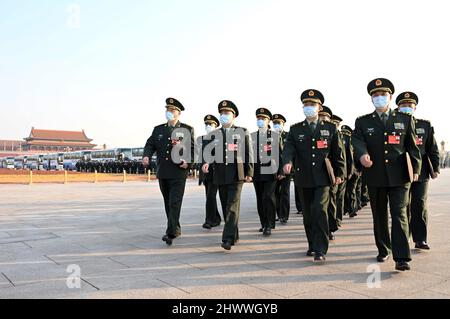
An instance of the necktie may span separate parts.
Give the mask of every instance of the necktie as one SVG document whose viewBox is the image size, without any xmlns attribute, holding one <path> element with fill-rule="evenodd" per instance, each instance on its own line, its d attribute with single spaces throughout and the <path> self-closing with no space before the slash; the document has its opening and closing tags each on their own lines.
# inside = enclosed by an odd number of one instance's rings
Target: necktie
<svg viewBox="0 0 450 319">
<path fill-rule="evenodd" d="M 386 113 L 382 113 L 382 114 L 381 118 L 384 125 L 386 128 L 387 120 L 387 115 Z"/>
<path fill-rule="evenodd" d="M 315 122 L 311 122 L 310 125 L 310 129 L 311 127 L 312 132 L 314 132 L 316 128 L 316 123 Z"/>
</svg>

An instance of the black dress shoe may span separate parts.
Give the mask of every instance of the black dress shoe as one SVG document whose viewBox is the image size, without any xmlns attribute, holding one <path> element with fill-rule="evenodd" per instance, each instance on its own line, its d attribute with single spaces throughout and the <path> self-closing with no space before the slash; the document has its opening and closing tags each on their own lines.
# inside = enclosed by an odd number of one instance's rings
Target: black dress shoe
<svg viewBox="0 0 450 319">
<path fill-rule="evenodd" d="M 329 236 L 329 240 L 335 240 L 335 237 L 333 233 L 330 233 Z"/>
<path fill-rule="evenodd" d="M 415 247 L 417 249 L 426 250 L 430 250 L 430 248 L 428 244 L 424 241 L 420 242 L 416 242 Z"/>
<path fill-rule="evenodd" d="M 389 255 L 385 256 L 386 255 L 378 255 L 377 258 L 377 262 L 383 263 L 384 262 L 388 260 L 389 259 Z"/>
<path fill-rule="evenodd" d="M 170 246 L 171 246 L 173 242 L 173 238 L 172 237 L 168 235 L 164 235 L 162 238 L 163 241 L 166 242 L 167 245 Z"/>
<path fill-rule="evenodd" d="M 210 225 L 212 228 L 220 226 L 221 222 L 220 222 L 216 224 L 212 224 Z"/>
<path fill-rule="evenodd" d="M 324 254 L 320 253 L 315 253 L 314 260 L 316 262 L 324 262 L 326 259 Z"/>
<path fill-rule="evenodd" d="M 403 261 L 400 261 L 396 262 L 396 264 L 395 269 L 400 271 L 404 271 L 409 270 L 411 269 L 408 263 L 409 262 Z"/>
<path fill-rule="evenodd" d="M 348 215 L 350 216 L 348 217 L 353 218 L 357 216 L 357 211 L 356 210 L 352 212 Z"/>
<path fill-rule="evenodd" d="M 297 211 L 297 214 L 302 214 L 302 211 Z"/>
<path fill-rule="evenodd" d="M 271 228 L 268 227 L 264 229 L 263 234 L 265 236 L 270 236 L 271 234 Z"/>
<path fill-rule="evenodd" d="M 201 226 L 205 229 L 211 229 L 212 227 L 209 223 L 205 223 Z"/>
<path fill-rule="evenodd" d="M 223 248 L 226 250 L 231 250 L 232 244 L 230 241 L 224 241 L 221 246 Z"/>
<path fill-rule="evenodd" d="M 280 219 L 280 223 L 282 224 L 286 224 L 287 222 L 287 220 L 285 219 Z"/>
<path fill-rule="evenodd" d="M 314 252 L 313 251 L 309 249 L 306 253 L 306 256 L 310 256 L 308 257 L 314 256 Z"/>
<path fill-rule="evenodd" d="M 362 202 L 361 205 L 362 208 L 367 206 L 368 204 L 368 202 Z"/>
<path fill-rule="evenodd" d="M 264 231 L 264 228 L 262 227 L 257 231 L 262 232 Z"/>
</svg>

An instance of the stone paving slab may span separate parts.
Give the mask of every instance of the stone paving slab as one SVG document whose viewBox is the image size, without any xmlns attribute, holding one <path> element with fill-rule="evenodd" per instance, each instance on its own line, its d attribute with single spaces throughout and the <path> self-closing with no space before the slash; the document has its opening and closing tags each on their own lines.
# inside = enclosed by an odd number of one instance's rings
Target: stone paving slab
<svg viewBox="0 0 450 319">
<path fill-rule="evenodd" d="M 450 204 L 450 170 L 444 170 L 439 179 L 431 182 L 429 197 L 429 240 L 432 250 L 426 253 L 412 248 L 412 271 L 404 273 L 395 272 L 392 259 L 382 265 L 375 262 L 377 251 L 374 244 L 371 212 L 367 206 L 353 219 L 345 217 L 342 229 L 336 233 L 336 240 L 331 242 L 325 265 L 314 264 L 311 257 L 304 256 L 307 246 L 301 215 L 295 214 L 293 190 L 291 196 L 291 215 L 288 225 L 278 225 L 272 236 L 266 239 L 260 235 L 253 185 L 245 184 L 241 204 L 240 241 L 229 253 L 220 248 L 222 225 L 212 230 L 201 229 L 204 218 L 204 189 L 193 181 L 187 183 L 181 219 L 183 235 L 169 248 L 161 240 L 166 224 L 163 203 L 157 182 L 104 183 L 14 185 L 0 185 L 1 200 L 0 213 L 0 298 L 231 298 L 253 299 L 258 298 L 342 298 L 346 299 L 387 298 L 450 298 L 450 216 L 447 211 Z M 70 265 L 79 265 L 81 273 L 81 288 L 69 289 L 67 285 L 68 269 Z M 372 288 L 368 286 L 374 269 L 379 269 L 380 288 Z"/>
</svg>

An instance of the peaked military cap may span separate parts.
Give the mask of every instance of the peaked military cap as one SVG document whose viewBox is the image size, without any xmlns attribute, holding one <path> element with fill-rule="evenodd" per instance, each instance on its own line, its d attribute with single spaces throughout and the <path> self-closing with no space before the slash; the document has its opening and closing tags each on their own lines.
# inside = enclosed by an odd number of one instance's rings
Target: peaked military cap
<svg viewBox="0 0 450 319">
<path fill-rule="evenodd" d="M 323 94 L 319 91 L 314 89 L 308 89 L 301 94 L 301 99 L 302 103 L 311 102 L 313 102 L 323 104 L 324 102 L 324 98 Z"/>
<path fill-rule="evenodd" d="M 411 92 L 404 92 L 400 94 L 399 95 L 396 100 L 396 104 L 399 105 L 403 103 L 413 103 L 417 105 L 419 101 L 418 97 L 415 93 Z"/>
<path fill-rule="evenodd" d="M 269 118 L 267 119 L 272 120 L 272 115 L 270 111 L 266 108 L 259 108 L 258 110 L 257 108 L 255 115 L 256 113 L 256 117 L 258 117 L 259 116 Z"/>
<path fill-rule="evenodd" d="M 341 128 L 341 131 L 345 133 L 351 134 L 353 132 L 352 128 L 347 125 L 343 125 Z"/>
<path fill-rule="evenodd" d="M 218 106 L 218 110 L 220 114 L 223 111 L 230 111 L 234 113 L 236 118 L 237 117 L 239 116 L 239 112 L 238 109 L 234 103 L 228 100 L 223 100 L 225 101 L 220 102 Z"/>
<path fill-rule="evenodd" d="M 374 92 L 379 91 L 387 92 L 391 94 L 394 94 L 395 90 L 393 83 L 389 80 L 384 78 L 378 78 L 373 80 L 368 84 L 367 89 L 369 95 L 372 95 Z"/>
<path fill-rule="evenodd" d="M 207 124 L 216 124 L 216 126 L 220 126 L 218 125 L 220 124 L 218 119 L 213 115 L 212 115 L 209 114 L 204 117 L 204 123 Z"/>
<path fill-rule="evenodd" d="M 177 100 L 173 98 L 167 98 L 166 101 L 166 107 L 173 107 L 180 111 L 180 112 L 185 110 L 184 106 Z"/>
<path fill-rule="evenodd" d="M 338 116 L 333 114 L 331 117 L 331 121 L 334 122 L 341 122 L 344 120 Z"/>
<path fill-rule="evenodd" d="M 285 123 L 287 122 L 285 117 L 283 115 L 279 114 L 274 114 L 272 117 L 272 121 L 283 121 L 281 122 Z"/>
<path fill-rule="evenodd" d="M 323 116 L 327 116 L 331 118 L 332 118 L 333 114 L 330 108 L 326 106 L 322 106 L 322 110 L 319 111 L 319 115 Z"/>
</svg>

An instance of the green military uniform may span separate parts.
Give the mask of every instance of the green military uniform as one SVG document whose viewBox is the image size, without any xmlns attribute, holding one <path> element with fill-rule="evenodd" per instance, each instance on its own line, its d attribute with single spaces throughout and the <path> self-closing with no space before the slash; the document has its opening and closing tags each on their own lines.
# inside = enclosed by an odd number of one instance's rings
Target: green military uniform
<svg viewBox="0 0 450 319">
<path fill-rule="evenodd" d="M 356 159 L 360 160 L 363 155 L 368 154 L 373 164 L 370 168 L 363 168 L 363 179 L 368 185 L 371 207 L 373 216 L 375 241 L 379 252 L 378 261 L 385 261 L 392 250 L 394 259 L 398 264 L 406 265 L 411 259 L 408 241 L 409 228 L 406 211 L 410 184 L 406 153 L 410 155 L 413 173 L 417 175 L 420 171 L 421 162 L 419 150 L 415 143 L 415 127 L 412 117 L 408 115 L 390 110 L 384 113 L 375 112 L 359 117 L 356 121 L 352 139 Z M 378 92 L 394 93 L 394 86 L 389 80 L 380 78 L 370 82 L 368 86 L 369 95 Z M 389 233 L 387 206 L 389 202 L 392 221 L 392 242 Z"/>
<path fill-rule="evenodd" d="M 356 188 L 358 179 L 358 175 L 356 172 L 354 157 L 354 152 L 353 147 L 351 142 L 352 134 L 352 130 L 349 126 L 345 125 L 341 127 L 343 142 L 346 152 L 346 158 L 347 166 L 346 164 L 347 172 L 347 180 L 344 198 L 344 215 L 349 214 L 351 218 L 354 217 L 357 211 Z"/>
<path fill-rule="evenodd" d="M 290 195 L 291 179 L 291 175 L 287 175 L 286 178 L 281 179 L 277 181 L 276 192 L 275 190 L 276 199 L 277 215 L 281 223 L 285 223 L 289 220 L 290 210 Z M 280 148 L 281 156 L 284 149 L 284 144 L 289 133 L 283 130 L 280 135 Z M 279 114 L 273 114 L 273 121 L 274 125 L 278 122 L 286 123 L 286 119 L 283 115 Z"/>
<path fill-rule="evenodd" d="M 157 177 L 159 181 L 160 189 L 164 199 L 165 210 L 167 218 L 167 223 L 166 236 L 162 239 L 171 245 L 171 240 L 181 235 L 181 229 L 179 221 L 186 180 L 188 176 L 189 167 L 192 167 L 195 148 L 194 129 L 190 126 L 178 121 L 173 127 L 166 123 L 155 127 L 145 146 L 143 157 L 151 158 L 156 151 L 157 157 Z M 172 151 L 175 146 L 181 151 L 176 154 L 180 154 L 182 159 L 188 163 L 188 169 L 180 168 L 181 162 L 175 162 L 172 156 Z M 174 107 L 183 112 L 184 108 L 180 102 L 170 97 L 166 102 L 167 106 Z"/>
<path fill-rule="evenodd" d="M 279 158 L 273 159 L 274 155 L 280 156 L 279 141 L 279 134 L 269 129 L 261 129 L 251 134 L 254 158 L 254 168 L 253 183 L 256 195 L 257 203 L 257 210 L 260 220 L 262 233 L 267 236 L 271 234 L 271 230 L 275 229 L 276 209 L 276 199 L 275 192 L 277 184 L 277 174 L 279 170 Z M 259 108 L 256 112 L 256 117 L 266 117 L 269 121 L 273 119 L 271 112 L 265 108 Z M 274 146 L 279 148 L 276 151 L 272 149 Z"/>
<path fill-rule="evenodd" d="M 217 201 L 217 194 L 218 190 L 217 186 L 213 182 L 213 168 L 212 166 L 208 173 L 204 173 L 200 167 L 199 174 L 199 185 L 203 184 L 205 188 L 206 201 L 205 206 L 205 210 L 206 214 L 205 221 L 202 228 L 210 229 L 213 227 L 219 226 L 221 222 L 221 218 L 220 214 L 218 210 Z M 203 163 L 203 157 L 202 155 L 205 148 L 213 141 L 213 137 L 206 135 L 198 138 L 197 143 L 197 149 L 199 153 L 200 157 L 199 163 Z M 204 119 L 204 124 L 215 124 L 217 128 L 219 125 L 219 120 L 215 116 L 211 115 L 207 115 Z"/>
<path fill-rule="evenodd" d="M 338 130 L 338 135 L 339 133 L 342 143 L 342 147 L 344 151 L 344 157 L 346 162 L 346 166 L 345 177 L 341 184 L 337 185 L 336 200 L 336 215 L 337 225 L 340 227 L 343 219 L 345 202 L 345 195 L 349 178 L 351 178 L 352 173 L 353 159 L 352 153 L 351 146 L 348 142 L 348 139 L 344 135 L 342 131 Z M 338 128 L 342 120 L 340 117 L 334 114 L 331 119 L 331 120 Z"/>
<path fill-rule="evenodd" d="M 238 226 L 240 211 L 240 201 L 242 188 L 246 177 L 253 177 L 253 164 L 252 151 L 249 132 L 246 129 L 232 125 L 230 128 L 222 128 L 211 133 L 215 136 L 216 154 L 215 160 L 209 163 L 213 168 L 214 172 L 213 177 L 213 181 L 218 187 L 219 193 L 225 224 L 222 236 L 223 248 L 229 249 L 230 245 L 234 245 L 239 238 Z M 218 106 L 219 113 L 224 110 L 231 111 L 238 117 L 239 111 L 233 102 L 229 101 L 222 101 Z M 218 158 L 218 154 L 222 154 L 221 158 Z"/>
<path fill-rule="evenodd" d="M 330 190 L 328 208 L 328 213 L 329 235 L 329 239 L 332 240 L 334 239 L 334 232 L 338 231 L 339 227 L 339 222 L 337 218 L 337 197 L 338 185 L 331 185 Z M 327 121 L 332 124 L 331 119 L 334 116 L 330 108 L 326 106 L 322 106 L 322 110 L 319 112 L 319 116 L 323 117 Z M 341 143 L 340 147 L 343 148 Z M 345 152 L 344 155 L 345 157 Z"/>
<path fill-rule="evenodd" d="M 340 139 L 336 130 L 336 126 L 329 122 L 319 121 L 313 124 L 306 120 L 291 126 L 283 151 L 283 165 L 294 162 L 295 172 L 294 180 L 299 190 L 300 199 L 302 203 L 304 224 L 308 242 L 308 255 L 315 253 L 316 257 L 323 256 L 327 253 L 329 244 L 328 208 L 330 189 L 332 185 L 332 180 L 326 166 L 326 159 L 330 160 L 335 176 L 342 179 L 344 175 L 345 165 Z M 308 90 L 303 92 L 301 100 L 305 103 L 311 101 L 322 105 L 324 99 L 322 94 L 316 90 Z"/>
<path fill-rule="evenodd" d="M 422 160 L 422 168 L 417 182 L 412 183 L 410 191 L 410 204 L 408 209 L 410 221 L 410 230 L 412 234 L 413 240 L 416 244 L 416 248 L 429 249 L 427 242 L 427 223 L 428 219 L 427 204 L 427 197 L 429 177 L 433 173 L 439 173 L 439 152 L 437 143 L 434 136 L 434 129 L 429 121 L 421 119 L 415 119 L 416 139 L 416 145 L 419 147 Z M 418 104 L 418 96 L 412 92 L 403 92 L 397 97 L 396 102 L 399 106 L 403 103 L 409 103 Z"/>
</svg>

